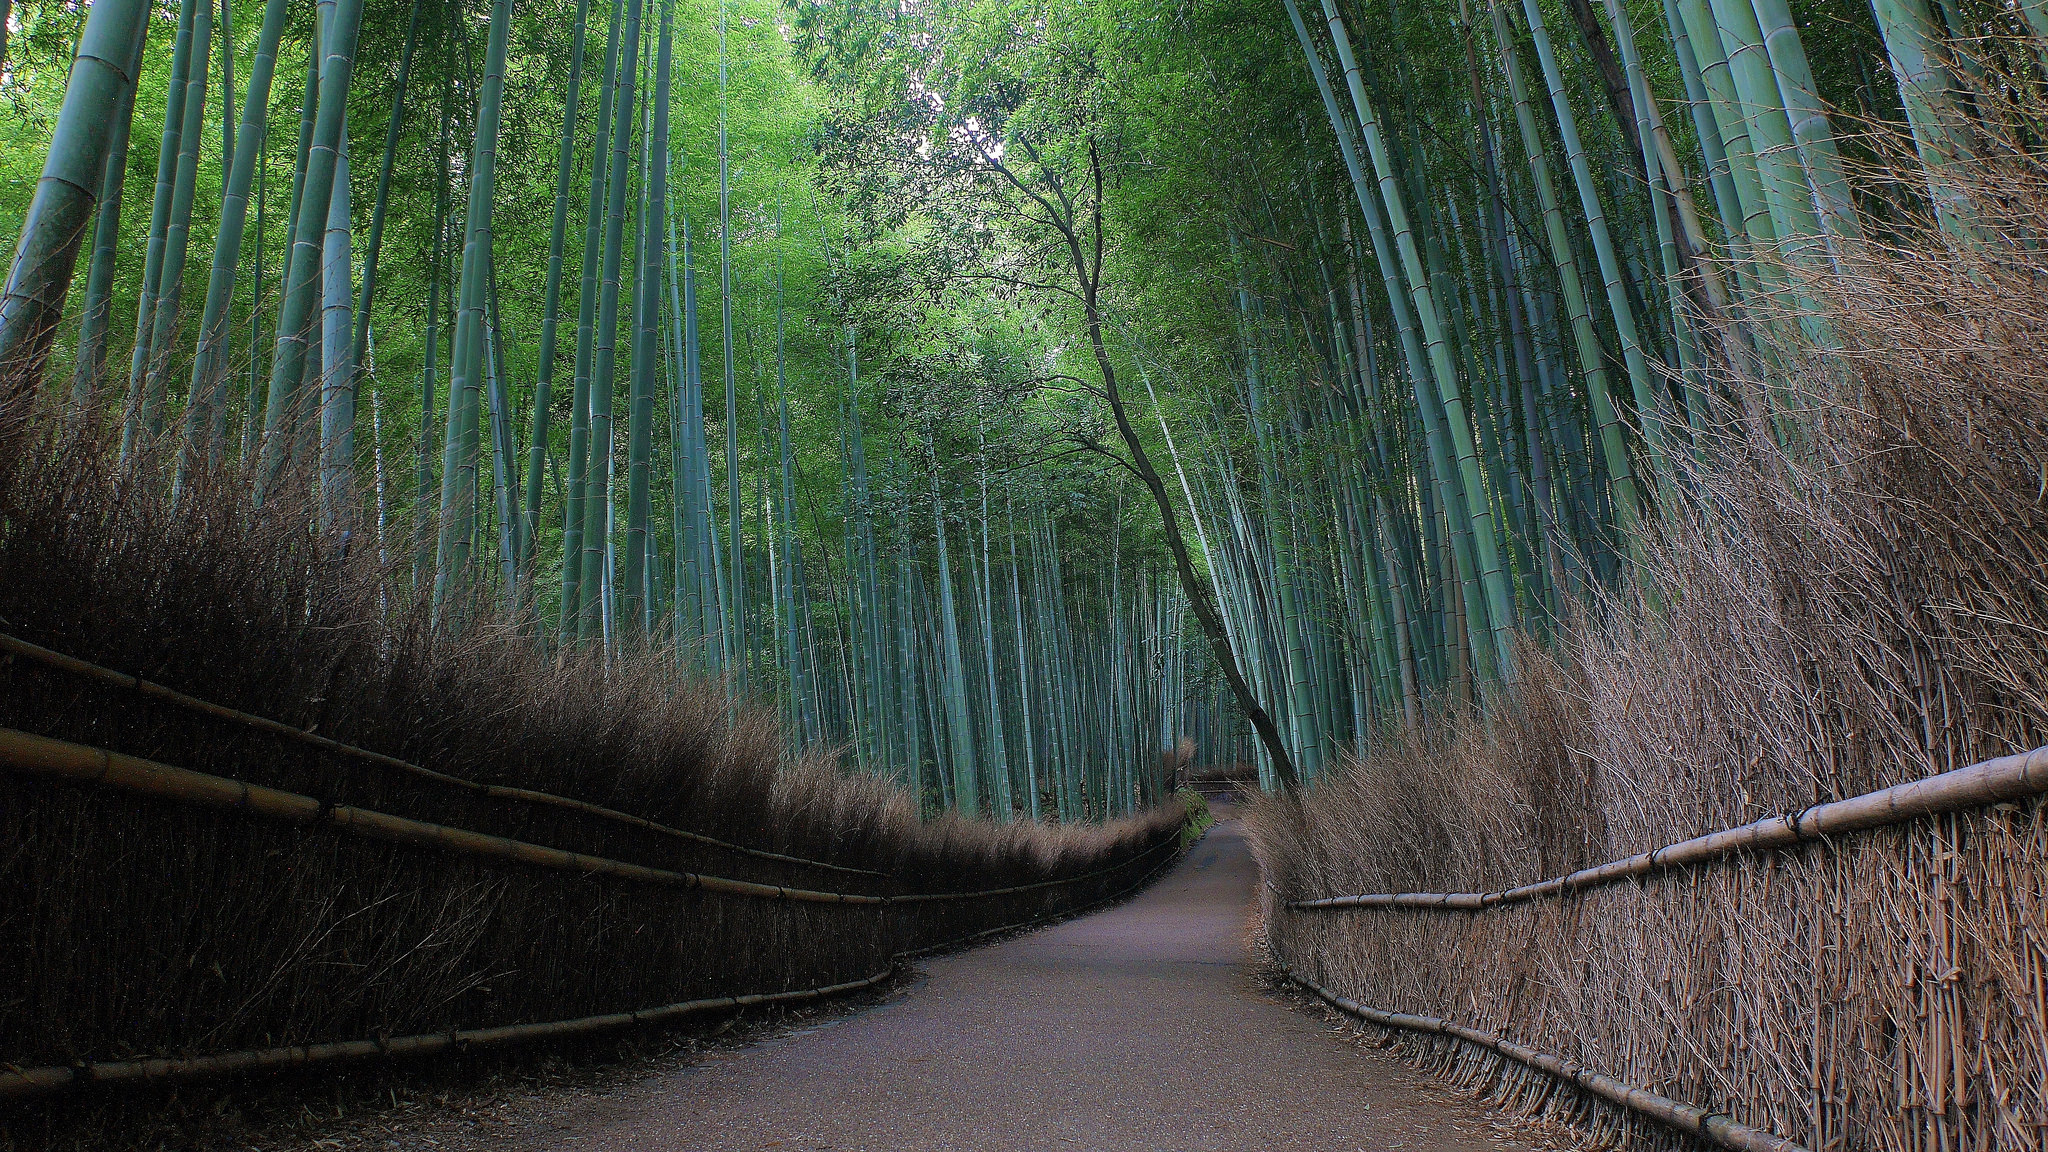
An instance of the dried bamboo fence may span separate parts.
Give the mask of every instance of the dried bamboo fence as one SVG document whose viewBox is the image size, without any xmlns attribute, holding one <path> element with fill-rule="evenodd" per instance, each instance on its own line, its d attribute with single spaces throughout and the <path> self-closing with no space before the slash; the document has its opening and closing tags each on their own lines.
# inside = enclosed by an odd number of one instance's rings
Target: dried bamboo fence
<svg viewBox="0 0 2048 1152">
<path fill-rule="evenodd" d="M 407 773 L 420 779 L 457 788 L 481 797 L 517 800 L 563 809 L 756 858 L 854 874 L 882 875 L 876 871 L 748 847 L 700 833 L 673 827 L 604 806 L 537 790 L 484 783 L 427 768 L 415 763 L 359 747 L 265 717 L 206 700 L 0 632 L 0 654 L 31 660 L 50 668 L 137 693 L 141 696 L 281 737 L 345 757 Z"/>
<path fill-rule="evenodd" d="M 0 1070 L 0 1098 L 21 1098 L 46 1095 L 87 1085 L 196 1080 L 239 1073 L 283 1070 L 337 1062 L 416 1056 L 559 1039 L 670 1024 L 688 1016 L 825 999 L 875 987 L 896 974 L 897 965 L 923 955 L 952 949 L 995 935 L 1034 927 L 1059 916 L 1072 915 L 1121 899 L 1147 885 L 1175 861 L 1169 857 L 1130 884 L 1090 905 L 996 926 L 894 955 L 891 966 L 859 979 L 808 989 L 711 997 L 627 1012 L 506 1026 L 257 1049 L 182 1058 L 148 1058 Z M 1169 839 L 1139 854 L 1145 858 L 1176 842 Z M 978 896 L 990 893 L 963 893 L 956 896 Z M 1088 878 L 1071 877 L 1056 884 Z"/>
<path fill-rule="evenodd" d="M 1425 1055 L 1460 1080 L 1518 1098 L 1533 1113 L 1558 1085 L 1568 1085 L 1619 1110 L 1675 1129 L 1713 1145 L 1750 1152 L 1806 1152 L 1806 1146 L 1734 1118 L 1730 1111 L 1765 1111 L 1724 1096 L 1719 1106 L 1701 1107 L 1657 1094 L 1491 1032 L 1432 1016 L 1371 1007 L 1330 989 L 1294 967 L 1285 954 L 1294 944 L 1320 968 L 1331 967 L 1331 936 L 1308 930 L 1290 914 L 1354 910 L 1401 918 L 1408 926 L 1375 934 L 1380 969 L 1424 928 L 1411 919 L 1414 912 L 1463 913 L 1462 947 L 1483 947 L 1489 938 L 1475 923 L 1489 914 L 1554 899 L 1568 905 L 1536 923 L 1507 929 L 1527 947 L 1532 935 L 1567 942 L 1586 926 L 1588 911 L 1573 897 L 1635 880 L 1634 904 L 1650 903 L 1682 872 L 1753 855 L 1765 859 L 1765 879 L 1776 872 L 1772 855 L 1809 846 L 1833 847 L 1835 837 L 1933 820 L 1936 863 L 1957 861 L 1962 834 L 1952 818 L 1978 809 L 2019 812 L 2019 804 L 2048 795 L 2048 748 L 2040 748 L 1701 836 L 1527 885 L 1487 892 L 1389 892 L 1293 899 L 1269 883 L 1269 939 L 1285 976 L 1345 1013 L 1392 1031 L 1447 1039 L 1451 1047 Z M 1934 1012 L 1917 1014 L 1942 1067 L 1929 1092 L 1917 1093 L 1901 1071 L 1894 1102 L 1898 1111 L 1943 1115 L 1982 1106 L 1968 1093 L 1971 1080 L 1984 1071 L 1982 1050 L 1972 1054 L 1966 1038 L 1935 1028 Z M 1811 1032 L 1817 1065 L 1830 1024 L 1823 1004 L 1843 1001 L 1846 988 L 1816 989 L 1811 1019 L 1796 1021 L 1797 1005 L 1779 1005 L 1771 1017 L 1734 1022 L 1740 1027 L 1763 1028 L 1803 1023 Z M 1816 1131 L 1839 1133 L 1817 1148 L 1849 1147 L 1843 1117 L 1854 1102 L 1820 1089 L 1808 1120 Z M 2038 1147 L 2048 1128 L 2037 1119 L 2026 1134 L 2010 1123 L 1980 1124 L 1977 1130 L 2018 1137 L 2016 1143 L 1983 1143 L 1982 1147 Z M 2036 966 L 2014 973 L 2017 993 L 2040 1006 L 2048 999 L 2048 983 Z M 1501 1067 L 1471 1060 L 1474 1053 L 1501 1058 L 1539 1076 L 1506 1077 Z M 1666 984 L 1658 994 L 1667 1010 L 1674 995 L 1690 1000 L 1695 991 Z M 2035 803 L 2024 822 L 2040 832 L 2042 807 Z M 1946 986 L 1961 969 L 1952 961 L 1936 980 Z M 1938 929 L 1951 950 L 1958 944 L 1952 923 Z M 1978 849 L 1987 861 L 2020 855 Z M 1703 893 L 1695 882 L 1688 893 L 1696 904 Z M 1936 1139 L 1927 1147 L 1946 1151 L 1952 1145 Z M 1825 951 L 1815 927 L 1814 951 Z"/>
<path fill-rule="evenodd" d="M 1010 898 L 1119 875 L 1129 881 L 1140 864 L 1177 845 L 1180 828 L 1172 826 L 1150 844 L 1105 867 L 1043 881 L 978 890 L 871 894 L 811 890 L 645 866 L 411 819 L 7 729 L 0 729 L 0 768 L 16 775 L 235 813 L 297 827 L 328 827 L 342 835 L 535 868 L 774 902 L 867 906 L 885 914 L 890 908 Z M 871 987 L 890 976 L 891 966 L 861 978 L 797 990 L 704 997 L 651 1008 L 554 1020 L 359 1040 L 316 1042 L 186 1056 L 90 1061 L 0 1071 L 0 1097 L 36 1096 L 86 1084 L 178 1080 L 367 1058 L 424 1054 L 602 1032 L 666 1022 L 704 1012 L 815 999 Z M 890 965 L 911 954 L 937 950 L 1076 910 L 1065 901 L 1023 919 L 979 929 L 962 937 L 901 949 L 887 958 Z M 1169 860 L 1145 869 L 1135 880 L 1094 902 L 1118 898 L 1149 881 Z"/>
<path fill-rule="evenodd" d="M 301 710 L 324 694 L 344 704 L 328 734 L 215 702 L 12 636 L 0 638 L 0 964 L 19 991 L 0 999 L 0 1096 L 37 1096 L 98 1083 L 134 1084 L 585 1035 L 729 1008 L 826 996 L 875 982 L 906 956 L 1058 917 L 1135 890 L 1172 861 L 1183 818 L 1176 808 L 1107 828 L 1044 832 L 892 815 L 858 785 L 776 770 L 727 726 L 723 704 L 681 699 L 681 713 L 633 727 L 635 711 L 562 704 L 517 684 L 498 697 L 464 665 L 441 681 L 375 656 L 366 688 L 349 688 L 344 659 L 295 668 L 274 699 Z M 648 814 L 547 790 L 474 780 L 523 774 L 624 795 Z M 662 791 L 660 774 L 605 781 L 638 751 L 653 770 L 681 754 L 707 758 Z M 428 752 L 408 759 L 366 750 L 348 728 Z M 754 846 L 678 827 L 682 820 L 749 830 Z M 763 792 L 757 780 L 788 780 L 796 793 Z M 550 767 L 578 746 L 577 774 Z M 445 758 L 462 773 L 422 767 Z"/>
</svg>

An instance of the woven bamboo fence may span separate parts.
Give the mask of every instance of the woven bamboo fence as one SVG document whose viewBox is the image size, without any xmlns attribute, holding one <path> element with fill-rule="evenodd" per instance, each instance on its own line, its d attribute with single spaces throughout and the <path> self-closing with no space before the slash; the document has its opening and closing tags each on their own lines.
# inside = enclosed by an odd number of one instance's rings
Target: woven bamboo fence
<svg viewBox="0 0 2048 1152">
<path fill-rule="evenodd" d="M 769 903 L 860 907 L 905 922 L 869 927 L 882 942 L 905 945 L 881 956 L 881 969 L 857 978 L 807 988 L 710 996 L 648 1008 L 480 1028 L 453 1028 L 398 1037 L 289 1044 L 197 1055 L 101 1060 L 0 1070 L 0 1097 L 39 1095 L 82 1084 L 185 1079 L 355 1059 L 422 1054 L 570 1036 L 662 1023 L 709 1011 L 814 999 L 870 987 L 886 978 L 899 957 L 1034 923 L 1133 890 L 1172 859 L 1165 854 L 1179 843 L 1178 824 L 1154 832 L 1151 843 L 1102 867 L 1042 881 L 977 890 L 872 894 L 812 890 L 646 866 L 397 816 L 12 730 L 0 729 L 0 769 L 19 777 L 221 811 L 288 827 L 329 829 L 345 838 L 425 849 L 477 861 Z M 980 928 L 956 940 L 932 941 L 929 907 L 970 904 L 978 908 L 1002 908 L 1011 921 Z M 1016 898 L 1034 895 L 1052 898 L 1018 920 Z M 990 917 L 971 913 L 968 923 Z"/>
<path fill-rule="evenodd" d="M 1109 830 L 1070 829 L 1055 855 L 1042 834 L 944 826 L 911 843 L 854 822 L 833 842 L 748 844 L 547 790 L 484 782 L 198 696 L 14 637 L 0 643 L 0 967 L 18 975 L 20 995 L 0 999 L 0 1096 L 36 1096 L 93 1085 L 169 1081 L 591 1035 L 754 1005 L 799 1002 L 875 985 L 908 956 L 1059 917 L 1132 891 L 1173 861 L 1182 815 L 1163 811 Z M 164 762 L 193 756 L 213 771 Z M 164 751 L 134 756 L 107 744 Z"/>
<path fill-rule="evenodd" d="M 1401 1036 L 1427 1062 L 1461 1083 L 1590 1132 L 1598 1146 L 1640 1137 L 1644 1120 L 1718 1147 L 1767 1152 L 1858 1147 L 1875 1135 L 1896 1146 L 1934 1150 L 2037 1148 L 2048 1134 L 2038 1089 L 2048 1064 L 2048 986 L 2042 896 L 2048 886 L 2047 747 L 1751 823 L 1519 887 L 1485 892 L 1390 892 L 1306 897 L 1268 888 L 1268 937 L 1286 975 L 1338 1009 Z M 1598 1053 L 1624 1052 L 1630 1082 L 1597 1068 Z M 1421 955 L 1459 956 L 1456 967 L 1417 965 Z M 1702 935 L 1699 925 L 1743 925 L 1744 932 Z M 1892 1074 L 1874 1093 L 1868 1071 L 1887 1065 Z M 1327 986 L 1340 981 L 1372 991 L 1348 996 Z M 1967 985 L 1960 977 L 1974 968 L 1993 977 Z M 1645 1034 L 1663 1033 L 1666 1045 L 1644 1046 Z"/>
<path fill-rule="evenodd" d="M 854 874 L 881 875 L 873 870 L 793 856 L 738 844 L 690 830 L 673 827 L 601 805 L 537 790 L 482 783 L 428 768 L 415 763 L 359 747 L 265 717 L 202 699 L 129 673 L 124 673 L 0 632 L 0 654 L 30 660 L 48 668 L 137 693 L 141 697 L 273 735 L 357 761 L 386 768 L 485 798 L 517 800 L 585 814 L 604 820 L 726 850 L 744 856 Z"/>
</svg>

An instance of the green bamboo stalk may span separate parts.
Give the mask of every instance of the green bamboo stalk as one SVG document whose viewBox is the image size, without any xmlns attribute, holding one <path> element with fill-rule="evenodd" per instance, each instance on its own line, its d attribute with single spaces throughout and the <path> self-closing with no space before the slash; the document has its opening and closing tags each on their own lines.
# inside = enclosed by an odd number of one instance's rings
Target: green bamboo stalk
<svg viewBox="0 0 2048 1152">
<path fill-rule="evenodd" d="M 220 164 L 224 197 L 236 152 L 234 127 L 236 118 L 233 68 L 235 52 L 230 0 L 221 0 L 219 20 L 220 37 L 224 46 L 221 55 L 222 148 Z"/>
<path fill-rule="evenodd" d="M 412 0 L 405 37 L 402 46 L 377 182 L 361 276 L 360 293 L 355 306 L 355 326 L 351 340 L 349 360 L 358 374 L 362 371 L 368 352 L 372 314 L 387 207 L 399 140 L 405 117 L 408 85 L 420 18 L 421 0 Z"/>
<path fill-rule="evenodd" d="M 1379 197 L 1360 160 L 1350 126 L 1325 71 L 1318 52 L 1293 0 L 1285 0 L 1291 19 L 1318 88 L 1352 182 L 1356 200 L 1365 219 L 1388 303 L 1394 318 L 1400 348 L 1426 434 L 1431 478 L 1438 500 L 1448 506 L 1463 506 L 1462 479 L 1454 464 L 1454 456 L 1411 297 L 1404 284 Z M 1469 516 L 1456 516 L 1455 550 L 1460 578 L 1469 584 L 1468 599 L 1477 599 L 1479 573 Z"/>
<path fill-rule="evenodd" d="M 188 81 L 193 28 L 196 18 L 195 3 L 210 4 L 210 0 L 181 0 L 179 19 L 166 95 L 165 111 L 141 288 L 138 294 L 138 310 L 123 419 L 121 458 L 125 461 L 134 450 L 141 430 L 141 413 L 153 324 L 177 169 L 182 121 L 186 105 L 183 91 Z"/>
<path fill-rule="evenodd" d="M 140 434 L 154 440 L 162 430 L 162 411 L 167 398 L 172 355 L 180 341 L 183 320 L 182 293 L 199 156 L 204 144 L 204 103 L 208 88 L 206 80 L 213 38 L 211 0 L 196 0 L 188 78 L 181 93 L 186 107 L 180 117 L 179 148 L 157 293 L 150 327 L 143 394 L 139 416 Z"/>
<path fill-rule="evenodd" d="M 319 281 L 326 210 L 333 186 L 360 23 L 362 0 L 335 0 L 320 47 L 318 99 L 307 155 L 306 170 L 289 253 L 280 320 L 276 335 L 255 497 L 259 505 L 280 479 L 292 425 L 299 423 L 300 389 L 308 347 L 315 333 L 314 293 Z"/>
<path fill-rule="evenodd" d="M 742 691 L 746 687 L 747 671 L 742 655 L 749 638 L 743 545 L 743 530 L 738 429 L 738 409 L 733 349 L 731 270 L 729 160 L 726 116 L 728 77 L 726 3 L 719 0 L 719 113 L 718 130 L 721 306 L 726 430 L 726 467 L 728 486 L 729 603 L 725 616 L 728 627 L 728 667 Z"/>
<path fill-rule="evenodd" d="M 608 27 L 604 69 L 599 86 L 599 113 L 593 138 L 591 170 L 586 207 L 573 383 L 567 490 L 565 499 L 559 635 L 564 644 L 578 637 L 585 608 L 582 576 L 584 568 L 583 527 L 587 512 L 588 465 L 591 457 L 590 428 L 590 393 L 599 293 L 599 264 L 605 212 L 607 160 L 613 119 L 613 92 L 617 78 L 624 0 L 614 0 Z"/>
<path fill-rule="evenodd" d="M 452 116 L 448 91 L 453 79 L 444 77 L 436 182 L 434 228 L 428 274 L 428 292 L 421 390 L 421 408 L 416 466 L 414 595 L 431 589 L 430 571 L 438 538 L 435 503 L 436 489 L 432 472 L 434 411 L 441 334 L 441 283 L 448 264 L 447 237 L 449 206 L 449 170 L 448 157 Z"/>
<path fill-rule="evenodd" d="M 1956 82 L 1942 58 L 1943 33 L 1931 14 L 1919 0 L 1874 0 L 1873 6 L 1912 135 L 1926 178 L 1930 202 L 1946 230 L 1962 239 L 1971 235 L 1966 200 L 1949 172 L 1972 159 L 1972 150 L 1961 131 L 1963 122 L 1954 93 Z M 2030 21 L 2035 9 L 2028 8 Z"/>
<path fill-rule="evenodd" d="M 1581 140 L 1561 68 L 1552 47 L 1538 0 L 1523 0 L 1522 4 L 1541 69 L 1547 83 L 1557 124 L 1588 234 L 1605 287 L 1610 319 L 1619 337 L 1652 475 L 1660 485 L 1671 478 L 1659 383 L 1651 375 L 1637 326 L 1635 309 L 1624 284 L 1624 272 L 1607 223 L 1606 215 L 1591 169 L 1591 162 Z"/>
<path fill-rule="evenodd" d="M 1037 774 L 1038 760 L 1033 721 L 1034 712 L 1030 687 L 1031 681 L 1018 557 L 1016 547 L 1017 529 L 1013 495 L 1007 482 L 1005 486 L 1006 534 L 1009 558 L 1010 611 L 1016 660 L 1026 793 L 1026 814 L 1035 823 L 1042 819 L 1042 805 Z"/>
<path fill-rule="evenodd" d="M 490 248 L 486 248 L 486 305 L 484 319 L 484 398 L 487 402 L 491 436 L 492 492 L 498 541 L 499 585 L 506 612 L 515 615 L 518 609 L 518 548 L 516 534 L 522 521 L 516 465 L 516 450 L 509 393 L 509 379 L 504 362 L 504 338 L 495 260 Z M 476 416 L 471 416 L 473 442 Z"/>
<path fill-rule="evenodd" d="M 570 67 L 558 156 L 546 278 L 543 293 L 543 318 L 523 504 L 525 512 L 520 563 L 522 570 L 532 571 L 539 525 L 543 472 L 547 455 L 553 403 L 552 392 L 556 367 L 560 294 L 575 148 L 575 130 L 579 112 L 589 0 L 578 0 L 570 47 Z M 573 397 L 577 406 L 587 402 L 587 396 Z"/>
<path fill-rule="evenodd" d="M 593 374 L 589 392 L 592 457 L 586 475 L 585 514 L 582 538 L 584 561 L 581 586 L 585 593 L 578 636 L 585 641 L 601 633 L 613 607 L 606 592 L 612 585 L 602 582 L 609 548 L 613 469 L 613 406 L 623 237 L 632 158 L 631 145 L 642 19 L 642 0 L 629 0 L 623 34 L 620 65 L 614 78 L 614 111 L 602 275 Z"/>
<path fill-rule="evenodd" d="M 1533 109 L 1533 101 L 1523 74 L 1507 17 L 1496 2 L 1489 6 L 1498 50 L 1509 88 L 1545 227 L 1553 268 L 1557 275 L 1600 441 L 1618 527 L 1624 538 L 1632 539 L 1639 529 L 1643 508 L 1630 463 L 1621 419 L 1613 401 L 1601 346 L 1591 318 L 1590 309 Z"/>
<path fill-rule="evenodd" d="M 1791 132 L 1814 193 L 1821 226 L 1833 241 L 1860 239 L 1861 229 L 1826 111 L 1786 0 L 1751 0 L 1773 74 L 1777 76 L 1779 93 L 1790 122 Z"/>
<path fill-rule="evenodd" d="M 1469 520 L 1476 566 L 1485 601 L 1475 599 L 1472 608 L 1489 627 L 1494 645 L 1488 664 L 1503 680 L 1512 679 L 1515 615 L 1501 562 L 1493 513 L 1482 488 L 1477 451 L 1437 306 L 1409 220 L 1406 198 L 1394 157 L 1383 136 L 1375 108 L 1365 88 L 1342 21 L 1333 0 L 1324 0 L 1324 9 L 1362 133 L 1379 180 L 1380 192 L 1429 358 L 1430 374 L 1456 454 L 1466 508 L 1462 519 Z"/>
<path fill-rule="evenodd" d="M 201 462 L 217 464 L 224 442 L 228 369 L 228 329 L 235 278 L 240 264 L 251 190 L 268 126 L 268 109 L 277 53 L 287 13 L 287 0 L 267 0 L 242 111 L 242 139 L 251 145 L 235 153 L 228 174 L 191 378 L 182 471 Z"/>
<path fill-rule="evenodd" d="M 705 635 L 702 585 L 696 573 L 700 514 L 695 497 L 695 444 L 690 431 L 693 422 L 701 428 L 701 405 L 693 409 L 682 294 L 682 275 L 678 265 L 678 244 L 672 200 L 667 215 L 667 284 L 669 296 L 669 368 L 672 379 L 670 437 L 671 495 L 673 523 L 674 629 L 680 656 L 684 646 L 701 647 Z"/>
<path fill-rule="evenodd" d="M 989 742 L 986 770 L 991 784 L 990 805 L 997 822 L 1008 822 L 1013 818 L 1014 808 L 1009 758 L 1005 736 L 1002 695 L 999 684 L 993 613 L 987 454 L 984 434 L 978 426 L 977 433 L 980 450 L 981 524 L 981 544 L 979 596 L 980 638 L 984 665 Z"/>
<path fill-rule="evenodd" d="M 653 553 L 649 531 L 651 516 L 651 475 L 655 355 L 654 336 L 660 304 L 661 222 L 665 219 L 666 209 L 673 0 L 663 0 L 658 40 L 652 122 L 648 145 L 648 169 L 640 200 L 648 220 L 635 277 L 635 312 L 628 422 L 628 483 L 627 568 L 625 602 L 628 618 L 638 620 L 647 610 L 646 561 Z"/>
<path fill-rule="evenodd" d="M 98 186 L 93 252 L 82 313 L 70 404 L 73 421 L 82 421 L 93 411 L 104 381 L 108 326 L 112 309 L 113 284 L 120 245 L 120 223 L 135 99 L 147 27 L 147 17 L 140 23 L 144 33 L 133 38 L 133 53 L 117 76 L 104 153 L 103 173 Z"/>
<path fill-rule="evenodd" d="M 1749 0 L 1710 0 L 1710 6 L 1740 103 L 1740 111 L 1749 130 L 1753 158 L 1780 243 L 1778 251 L 1795 265 L 1811 263 L 1820 229 L 1811 191 L 1796 153 L 1790 123 L 1763 41 L 1755 10 Z"/>
<path fill-rule="evenodd" d="M 468 581 L 479 484 L 477 434 L 480 411 L 481 370 L 486 357 L 486 316 L 496 158 L 512 0 L 493 0 L 474 138 L 466 170 L 469 180 L 448 399 L 448 412 L 443 449 L 440 537 L 437 545 L 433 602 L 436 622 L 443 620 Z"/>
<path fill-rule="evenodd" d="M 37 385 L 63 311 L 80 246 L 106 174 L 117 114 L 134 85 L 150 8 L 143 0 L 98 0 L 89 10 L 72 64 L 47 157 L 25 216 L 4 290 L 0 290 L 0 414 L 8 414 Z"/>
<path fill-rule="evenodd" d="M 354 455 L 355 371 L 351 358 L 353 267 L 348 143 L 345 124 L 336 161 L 335 184 L 329 199 L 323 247 L 321 330 L 319 502 L 318 527 L 323 534 L 350 532 L 355 495 Z"/>
<path fill-rule="evenodd" d="M 1729 182 L 1737 212 L 1730 218 L 1724 205 L 1724 223 L 1745 240 L 1749 254 L 1758 258 L 1776 252 L 1778 233 L 1754 158 L 1754 144 L 1719 33 L 1706 0 L 1675 0 L 1689 43 L 1698 58 L 1702 83 L 1708 97 L 1706 106 L 1715 121 L 1729 168 Z M 1766 260 L 1743 271 L 1749 279 L 1760 281 L 1759 289 L 1769 297 L 1783 281 L 1782 270 Z"/>
</svg>

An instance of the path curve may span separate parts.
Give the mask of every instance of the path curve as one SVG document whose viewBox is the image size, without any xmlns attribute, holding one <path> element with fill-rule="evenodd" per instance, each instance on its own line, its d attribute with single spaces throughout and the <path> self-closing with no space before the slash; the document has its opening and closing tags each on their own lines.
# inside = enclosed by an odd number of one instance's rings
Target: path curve
<svg viewBox="0 0 2048 1152">
<path fill-rule="evenodd" d="M 1323 1152 L 1521 1152 L 1481 1108 L 1430 1084 L 1398 1060 L 1354 1048 L 1317 1019 L 1279 1004 L 1253 987 L 1246 932 L 1256 869 L 1236 820 L 1225 818 L 1167 877 L 1124 905 L 992 946 L 929 962 L 924 979 L 905 994 L 873 1009 L 589 1098 L 496 1146 L 541 1152 L 825 1152 L 1034 1152 L 1051 1149 L 1162 1152 L 1313 1149 Z"/>
</svg>

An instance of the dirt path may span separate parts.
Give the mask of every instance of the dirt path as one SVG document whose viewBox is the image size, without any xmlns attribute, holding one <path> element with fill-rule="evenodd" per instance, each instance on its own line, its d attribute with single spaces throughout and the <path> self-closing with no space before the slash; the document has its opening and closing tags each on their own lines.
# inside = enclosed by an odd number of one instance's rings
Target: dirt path
<svg viewBox="0 0 2048 1152">
<path fill-rule="evenodd" d="M 1311 1149 L 1327 1152 L 1521 1152 L 1480 1108 L 1443 1092 L 1391 1058 L 1358 1051 L 1323 1024 L 1258 992 L 1247 967 L 1247 905 L 1257 872 L 1235 821 L 1225 820 L 1168 877 L 1125 905 L 990 947 L 931 962 L 925 978 L 905 995 L 874 1009 L 658 1076 L 512 1126 L 493 1146 L 554 1152 L 710 1152 L 714 1150 L 1024 1152 L 1043 1149 L 1162 1152 Z"/>
</svg>

